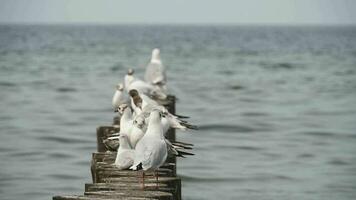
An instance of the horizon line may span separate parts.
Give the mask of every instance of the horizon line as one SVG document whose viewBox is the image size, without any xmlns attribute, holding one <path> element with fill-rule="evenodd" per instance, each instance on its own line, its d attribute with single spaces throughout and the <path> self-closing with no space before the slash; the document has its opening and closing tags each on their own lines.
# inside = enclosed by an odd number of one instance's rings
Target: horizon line
<svg viewBox="0 0 356 200">
<path fill-rule="evenodd" d="M 144 22 L 63 22 L 39 22 L 41 21 L 35 22 L 1 22 L 0 20 L 0 25 L 76 25 L 80 26 L 91 25 L 99 25 L 97 26 L 104 25 L 102 26 L 110 25 L 114 25 L 121 26 L 119 25 L 138 26 L 325 26 L 329 27 L 329 26 L 333 27 L 348 26 L 356 26 L 356 23 L 316 23 L 312 22 L 308 23 L 236 23 L 216 22 L 212 23 L 206 22 L 175 22 L 171 23 L 161 22 L 154 22 L 150 23 Z"/>
</svg>

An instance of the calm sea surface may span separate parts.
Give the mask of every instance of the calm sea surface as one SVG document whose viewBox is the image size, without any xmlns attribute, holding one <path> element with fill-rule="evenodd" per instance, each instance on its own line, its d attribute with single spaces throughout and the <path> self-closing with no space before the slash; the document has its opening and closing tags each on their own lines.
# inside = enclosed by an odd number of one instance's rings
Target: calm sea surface
<svg viewBox="0 0 356 200">
<path fill-rule="evenodd" d="M 91 153 L 96 150 L 96 126 L 110 124 L 114 115 L 111 109 L 111 101 L 115 84 L 122 80 L 128 68 L 134 68 L 141 77 L 150 57 L 151 49 L 157 47 L 161 48 L 163 62 L 168 68 L 169 90 L 179 98 L 177 113 L 191 116 L 191 121 L 200 126 L 200 130 L 188 133 L 178 132 L 178 140 L 194 143 L 196 156 L 179 160 L 178 173 L 183 179 L 183 199 L 241 199 L 245 200 L 326 199 L 356 199 L 356 27 L 319 27 L 177 26 L 64 26 L 0 25 L 0 200 L 40 200 L 51 199 L 54 194 L 83 194 L 85 182 L 91 182 L 90 167 Z"/>
</svg>

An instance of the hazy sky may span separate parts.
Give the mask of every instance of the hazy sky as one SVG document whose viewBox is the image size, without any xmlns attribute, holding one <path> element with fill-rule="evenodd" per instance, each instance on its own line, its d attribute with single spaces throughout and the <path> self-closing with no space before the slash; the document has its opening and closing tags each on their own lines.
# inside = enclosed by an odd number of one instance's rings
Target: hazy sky
<svg viewBox="0 0 356 200">
<path fill-rule="evenodd" d="M 139 0 L 28 0 L 0 0 L 0 23 L 169 23 L 207 23 L 218 24 L 222 23 L 235 24 L 246 23 L 263 24 L 267 23 L 272 24 L 310 24 L 356 24 L 356 0 Z"/>
</svg>

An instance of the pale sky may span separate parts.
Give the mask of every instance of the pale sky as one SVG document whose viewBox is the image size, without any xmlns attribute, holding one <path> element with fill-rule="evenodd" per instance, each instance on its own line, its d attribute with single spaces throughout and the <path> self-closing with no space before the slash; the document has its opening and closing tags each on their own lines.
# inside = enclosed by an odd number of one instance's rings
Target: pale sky
<svg viewBox="0 0 356 200">
<path fill-rule="evenodd" d="M 0 23 L 82 23 L 137 24 L 236 24 L 328 24 L 356 24 L 356 0 L 0 0 Z"/>
</svg>

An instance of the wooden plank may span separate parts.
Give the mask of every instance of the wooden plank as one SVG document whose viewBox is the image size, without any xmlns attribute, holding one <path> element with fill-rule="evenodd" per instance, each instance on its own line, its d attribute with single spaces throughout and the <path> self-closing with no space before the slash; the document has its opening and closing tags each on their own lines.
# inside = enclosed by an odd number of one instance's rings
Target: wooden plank
<svg viewBox="0 0 356 200">
<path fill-rule="evenodd" d="M 97 153 L 93 153 L 92 156 L 92 164 L 91 169 L 92 167 L 92 172 L 93 174 L 93 170 L 97 168 L 98 167 L 97 164 L 99 164 L 104 167 L 106 167 L 104 166 L 110 167 L 110 165 L 114 163 L 116 156 L 116 152 L 99 152 Z M 161 168 L 168 169 L 172 171 L 172 175 L 176 175 L 176 164 L 174 163 L 166 163 L 170 160 L 168 158 L 167 161 Z M 112 165 L 111 167 L 113 167 Z"/>
<path fill-rule="evenodd" d="M 125 189 L 140 190 L 142 189 L 142 184 L 137 182 L 136 183 L 132 182 L 133 183 L 122 182 L 119 182 L 115 183 L 86 183 L 85 186 L 85 190 L 86 192 L 91 191 L 109 191 Z M 158 183 L 159 190 L 162 191 L 171 191 L 172 193 L 173 188 L 169 188 L 167 184 L 163 183 Z M 152 182 L 148 183 L 145 183 L 145 190 L 156 190 L 157 188 L 157 184 Z"/>
<path fill-rule="evenodd" d="M 100 152 L 105 152 L 109 150 L 105 145 L 104 146 L 103 140 L 108 138 L 109 137 L 114 133 L 119 132 L 119 127 L 115 126 L 99 126 L 97 129 L 97 151 Z"/>
<path fill-rule="evenodd" d="M 154 198 L 136 197 L 116 197 L 100 196 L 91 196 L 85 195 L 87 196 L 81 195 L 65 195 L 61 196 L 55 196 L 51 199 L 56 200 L 151 200 L 155 199 L 157 200 L 159 198 Z"/>
<path fill-rule="evenodd" d="M 103 180 L 109 182 L 105 183 L 85 184 L 85 192 L 96 191 L 110 191 L 133 190 L 142 190 L 142 185 L 140 177 L 126 177 L 116 178 L 110 177 Z M 181 179 L 176 177 L 172 178 L 164 178 L 160 177 L 158 181 L 158 190 L 156 180 L 153 176 L 145 179 L 145 190 L 150 190 L 168 192 L 173 194 L 174 199 L 181 200 Z"/>
<path fill-rule="evenodd" d="M 122 197 L 129 197 L 148 198 L 153 198 L 161 200 L 174 200 L 173 196 L 171 193 L 159 191 L 140 190 L 122 190 L 118 191 L 106 191 L 88 192 L 84 192 L 84 195 L 87 196 L 96 197 L 96 196 L 100 197 L 104 197 L 107 196 L 111 198 Z"/>
</svg>

